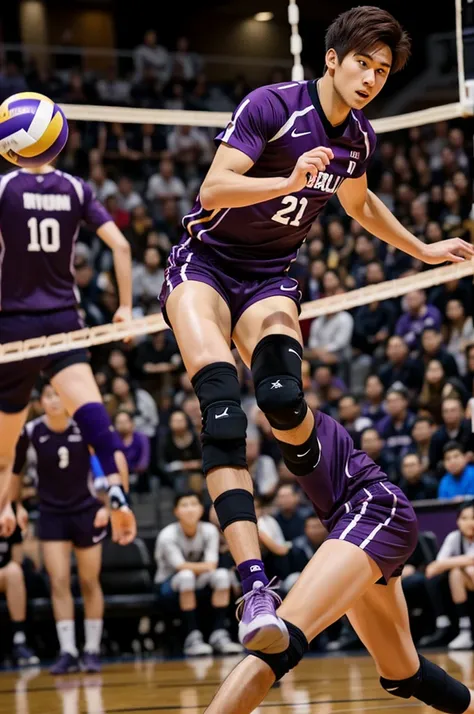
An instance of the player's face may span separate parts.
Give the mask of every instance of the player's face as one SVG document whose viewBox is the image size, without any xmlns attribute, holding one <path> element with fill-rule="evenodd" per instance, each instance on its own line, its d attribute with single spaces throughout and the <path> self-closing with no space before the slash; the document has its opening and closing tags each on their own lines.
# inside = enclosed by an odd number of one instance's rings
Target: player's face
<svg viewBox="0 0 474 714">
<path fill-rule="evenodd" d="M 51 385 L 47 385 L 43 390 L 40 402 L 44 411 L 47 416 L 54 417 L 63 416 L 66 412 L 66 411 L 59 397 L 59 396 Z"/>
<path fill-rule="evenodd" d="M 336 59 L 334 75 L 334 86 L 337 92 L 346 105 L 353 109 L 362 109 L 379 94 L 386 82 L 388 77 L 392 60 L 392 52 L 386 44 L 360 53 L 351 52 L 345 56 L 340 64 Z"/>
<path fill-rule="evenodd" d="M 472 538 L 474 537 L 474 507 L 468 507 L 463 510 L 459 515 L 457 520 L 457 524 L 459 529 L 465 537 Z"/>
<path fill-rule="evenodd" d="M 196 496 L 189 496 L 181 499 L 175 509 L 175 514 L 180 523 L 190 526 L 197 525 L 203 514 L 203 507 Z"/>
</svg>

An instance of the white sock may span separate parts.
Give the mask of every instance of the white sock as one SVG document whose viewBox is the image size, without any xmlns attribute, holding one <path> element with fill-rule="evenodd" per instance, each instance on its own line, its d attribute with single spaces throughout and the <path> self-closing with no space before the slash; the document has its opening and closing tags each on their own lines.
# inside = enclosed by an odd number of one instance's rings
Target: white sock
<svg viewBox="0 0 474 714">
<path fill-rule="evenodd" d="M 436 618 L 436 627 L 440 629 L 445 628 L 450 626 L 450 622 L 449 618 L 445 615 L 441 615 Z"/>
<path fill-rule="evenodd" d="M 461 630 L 463 630 L 470 629 L 471 625 L 470 624 L 470 619 L 467 615 L 463 617 L 459 618 L 459 626 Z"/>
<path fill-rule="evenodd" d="M 84 625 L 85 633 L 85 643 L 84 650 L 89 653 L 99 654 L 100 650 L 102 635 L 103 623 L 103 619 L 85 619 Z"/>
<path fill-rule="evenodd" d="M 74 620 L 64 620 L 56 622 L 56 629 L 61 653 L 68 653 L 74 656 L 78 657 L 78 651 L 76 647 L 75 632 L 75 624 Z"/>
</svg>

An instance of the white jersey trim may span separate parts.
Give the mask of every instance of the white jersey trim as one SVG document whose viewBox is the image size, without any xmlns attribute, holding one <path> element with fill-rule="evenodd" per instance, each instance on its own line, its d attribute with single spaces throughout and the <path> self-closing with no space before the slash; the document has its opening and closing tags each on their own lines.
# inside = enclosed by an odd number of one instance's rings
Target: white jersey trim
<svg viewBox="0 0 474 714">
<path fill-rule="evenodd" d="M 269 143 L 273 142 L 280 138 L 284 135 L 293 127 L 295 122 L 297 118 L 305 115 L 311 111 L 315 111 L 315 107 L 311 103 L 311 105 L 301 110 L 298 110 L 294 112 L 287 121 L 280 129 L 268 142 Z"/>
<path fill-rule="evenodd" d="M 62 177 L 68 180 L 72 185 L 77 195 L 79 201 L 81 205 L 84 205 L 84 190 L 82 185 L 79 180 L 75 177 L 67 173 L 57 170 L 54 172 L 58 174 Z"/>
<path fill-rule="evenodd" d="M 20 174 L 20 170 L 16 170 L 3 176 L 0 180 L 0 201 L 6 188 L 9 182 L 14 178 Z"/>
<path fill-rule="evenodd" d="M 354 118 L 358 125 L 359 129 L 363 135 L 366 149 L 366 154 L 365 159 L 369 158 L 370 152 L 370 141 L 368 135 L 368 133 L 363 130 L 360 123 L 359 119 L 357 118 L 353 112 L 351 112 L 353 118 Z"/>
<path fill-rule="evenodd" d="M 250 98 L 247 98 L 240 106 L 236 112 L 234 117 L 229 124 L 221 140 L 223 142 L 228 142 L 236 127 L 236 123 L 240 115 L 248 104 L 251 102 Z"/>
</svg>

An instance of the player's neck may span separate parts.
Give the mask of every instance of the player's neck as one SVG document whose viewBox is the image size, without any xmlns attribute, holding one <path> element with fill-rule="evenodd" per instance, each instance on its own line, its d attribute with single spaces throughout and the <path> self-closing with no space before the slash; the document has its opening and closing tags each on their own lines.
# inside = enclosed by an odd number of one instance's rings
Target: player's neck
<svg viewBox="0 0 474 714">
<path fill-rule="evenodd" d="M 317 83 L 317 89 L 321 106 L 327 119 L 331 125 L 335 127 L 343 123 L 349 114 L 350 108 L 344 103 L 335 90 L 334 84 L 328 71 L 323 76 Z"/>
<path fill-rule="evenodd" d="M 36 167 L 31 167 L 23 170 L 25 171 L 25 172 L 37 175 L 44 174 L 46 174 L 54 171 L 53 167 L 49 165 L 42 165 L 44 166 Z"/>
<path fill-rule="evenodd" d="M 51 431 L 60 433 L 64 432 L 68 427 L 70 422 L 70 418 L 67 414 L 53 417 L 46 415 L 45 418 L 45 422 L 47 426 Z"/>
</svg>

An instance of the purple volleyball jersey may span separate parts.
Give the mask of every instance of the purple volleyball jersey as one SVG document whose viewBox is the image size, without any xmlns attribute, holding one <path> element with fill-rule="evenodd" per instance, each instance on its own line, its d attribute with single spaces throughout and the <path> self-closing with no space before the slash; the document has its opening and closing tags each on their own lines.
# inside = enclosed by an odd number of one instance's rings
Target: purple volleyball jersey
<svg viewBox="0 0 474 714">
<path fill-rule="evenodd" d="M 298 159 L 302 154 L 319 146 L 332 148 L 334 158 L 323 172 L 319 172 L 316 179 L 311 178 L 304 189 L 270 200 L 244 207 L 207 210 L 203 208 L 198 197 L 192 211 L 182 219 L 186 232 L 181 241 L 182 246 L 187 240 L 189 251 L 199 241 L 210 249 L 210 255 L 227 269 L 269 277 L 286 271 L 294 259 L 313 222 L 345 179 L 357 178 L 364 174 L 376 144 L 376 137 L 370 124 L 361 111 L 352 110 L 343 124 L 337 127 L 330 126 L 320 104 L 315 81 L 307 81 L 263 86 L 250 93 L 239 105 L 226 129 L 217 136 L 216 140 L 242 151 L 255 162 L 246 175 L 254 177 L 289 177 Z"/>
<path fill-rule="evenodd" d="M 17 170 L 0 177 L 0 312 L 38 312 L 67 308 L 77 304 L 73 264 L 75 243 L 82 221 L 94 229 L 113 219 L 95 198 L 91 188 L 81 179 L 57 170 L 42 174 L 33 174 L 23 170 Z"/>
<path fill-rule="evenodd" d="M 34 448 L 38 485 L 37 484 L 41 511 L 64 512 L 77 512 L 99 503 L 92 491 L 91 482 L 90 455 L 89 450 L 76 423 L 72 419 L 65 432 L 54 432 L 47 426 L 46 419 L 42 416 L 27 423 L 23 429 L 17 445 L 14 472 L 20 474 L 25 464 L 29 447 Z"/>
</svg>

